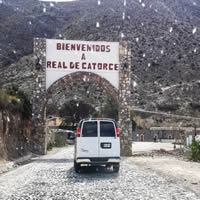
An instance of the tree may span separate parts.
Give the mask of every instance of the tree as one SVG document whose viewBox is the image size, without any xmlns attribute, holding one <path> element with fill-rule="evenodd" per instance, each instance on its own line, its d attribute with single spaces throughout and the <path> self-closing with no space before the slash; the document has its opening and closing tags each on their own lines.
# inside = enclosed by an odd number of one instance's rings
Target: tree
<svg viewBox="0 0 200 200">
<path fill-rule="evenodd" d="M 103 106 L 101 110 L 100 117 L 107 118 L 111 118 L 116 120 L 117 122 L 118 118 L 118 106 L 112 98 L 106 97 L 104 100 Z"/>
<path fill-rule="evenodd" d="M 64 104 L 59 112 L 59 115 L 64 118 L 64 123 L 72 123 L 72 128 L 74 131 L 75 125 L 75 124 L 79 122 L 81 119 L 89 117 L 94 116 L 96 113 L 95 109 L 90 105 L 83 102 L 84 101 L 79 101 L 71 100 L 71 101 Z M 63 125 L 62 123 L 61 127 Z"/>
<path fill-rule="evenodd" d="M 58 109 L 56 105 L 54 104 L 48 104 L 46 110 L 46 115 L 48 116 L 53 115 L 57 115 L 58 113 Z"/>
</svg>

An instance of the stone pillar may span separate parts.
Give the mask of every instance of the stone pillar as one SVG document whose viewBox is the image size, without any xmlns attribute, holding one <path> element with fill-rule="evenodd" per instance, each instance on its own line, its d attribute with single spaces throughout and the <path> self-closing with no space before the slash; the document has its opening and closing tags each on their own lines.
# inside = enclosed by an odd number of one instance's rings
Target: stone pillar
<svg viewBox="0 0 200 200">
<path fill-rule="evenodd" d="M 46 93 L 46 41 L 45 39 L 35 38 L 34 41 L 34 49 L 35 67 L 33 72 L 34 76 L 34 83 L 32 98 L 32 111 L 31 132 L 30 149 L 33 153 L 40 154 L 46 154 L 46 149 L 47 144 L 46 139 L 46 115 L 45 111 Z"/>
<path fill-rule="evenodd" d="M 131 91 L 131 49 L 129 46 L 128 42 L 124 41 L 120 42 L 120 50 L 119 52 L 120 56 L 120 60 L 119 81 L 119 120 L 120 140 L 121 152 L 121 156 L 131 156 L 132 154 L 132 127 L 130 111 Z"/>
</svg>

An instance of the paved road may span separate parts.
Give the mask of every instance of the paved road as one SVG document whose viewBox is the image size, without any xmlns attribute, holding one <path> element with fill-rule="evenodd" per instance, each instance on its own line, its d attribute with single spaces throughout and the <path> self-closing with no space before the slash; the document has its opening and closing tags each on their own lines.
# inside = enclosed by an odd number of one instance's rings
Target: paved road
<svg viewBox="0 0 200 200">
<path fill-rule="evenodd" d="M 137 200 L 196 200 L 200 199 L 195 194 L 179 185 L 174 184 L 166 181 L 157 175 L 143 170 L 134 165 L 131 159 L 123 158 L 121 164 L 121 168 L 119 174 L 111 172 L 111 170 L 105 170 L 101 169 L 98 171 L 85 169 L 81 174 L 75 174 L 73 167 L 73 147 L 69 147 L 53 155 L 49 155 L 43 156 L 33 162 L 20 167 L 10 172 L 0 176 L 0 200 L 8 200 L 26 200 L 30 199 L 39 200 L 60 200 L 69 199 L 76 200 L 81 199 L 86 200 L 101 199 L 110 200 L 108 199 L 122 200 L 130 199 Z"/>
</svg>

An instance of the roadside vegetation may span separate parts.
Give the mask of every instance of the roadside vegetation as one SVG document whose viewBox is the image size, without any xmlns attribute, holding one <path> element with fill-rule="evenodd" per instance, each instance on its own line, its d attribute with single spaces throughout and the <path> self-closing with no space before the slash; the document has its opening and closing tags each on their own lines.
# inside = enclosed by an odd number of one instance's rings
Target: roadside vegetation
<svg viewBox="0 0 200 200">
<path fill-rule="evenodd" d="M 105 118 L 111 118 L 116 120 L 117 122 L 118 120 L 118 106 L 115 101 L 111 98 L 107 96 L 106 98 L 105 96 L 105 98 L 100 111 L 98 114 L 98 117 Z"/>
<path fill-rule="evenodd" d="M 14 113 L 21 113 L 23 119 L 25 119 L 29 120 L 31 117 L 32 110 L 31 109 L 31 104 L 28 98 L 24 92 L 13 86 L 12 88 L 4 89 L 0 89 L 0 109 L 2 110 L 6 110 L 10 111 Z"/>
<path fill-rule="evenodd" d="M 63 143 L 63 139 L 57 139 L 56 141 L 52 143 L 48 143 L 47 146 L 47 151 L 49 151 L 53 149 L 55 147 L 61 147 L 68 146 L 68 145 Z"/>
<path fill-rule="evenodd" d="M 76 125 L 81 119 L 86 118 L 93 116 L 96 116 L 96 111 L 92 106 L 88 104 L 83 102 L 84 101 L 78 101 L 72 100 L 69 102 L 65 103 L 62 107 L 59 112 L 59 116 L 63 118 L 64 119 L 62 124 L 61 124 L 60 128 L 64 128 L 68 123 L 72 123 L 72 128 L 70 129 L 74 130 L 76 129 Z"/>
<path fill-rule="evenodd" d="M 189 155 L 190 160 L 197 161 L 195 162 L 200 162 L 200 142 L 198 141 L 193 141 L 192 145 L 190 147 L 190 157 Z"/>
</svg>

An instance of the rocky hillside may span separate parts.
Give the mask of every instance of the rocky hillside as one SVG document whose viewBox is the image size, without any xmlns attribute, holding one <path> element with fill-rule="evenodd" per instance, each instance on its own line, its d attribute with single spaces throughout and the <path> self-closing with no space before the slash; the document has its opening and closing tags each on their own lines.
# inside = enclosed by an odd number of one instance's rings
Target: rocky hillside
<svg viewBox="0 0 200 200">
<path fill-rule="evenodd" d="M 65 24 L 69 22 L 73 19 L 80 18 L 81 14 L 75 6 L 71 4 L 70 8 L 66 9 L 62 8 L 62 4 L 57 6 L 52 3 L 43 3 L 37 0 L 26 0 L 28 1 L 20 0 L 4 0 L 0 5 L 0 62 L 0 68 L 5 67 L 12 63 L 16 62 L 20 58 L 25 55 L 31 54 L 33 51 L 33 37 L 52 38 Z"/>
<path fill-rule="evenodd" d="M 31 55 L 32 51 L 32 37 L 59 38 L 74 40 L 91 40 L 118 41 L 122 39 L 129 40 L 132 45 L 133 96 L 134 102 L 134 106 L 149 110 L 169 112 L 179 114 L 195 116 L 200 116 L 200 96 L 198 91 L 200 86 L 200 2 L 196 0 L 116 0 L 112 1 L 82 0 L 73 2 L 57 3 L 42 2 L 35 0 L 7 0 L 0 4 L 0 69 L 1 75 L 0 84 L 3 85 L 14 83 L 26 89 L 26 91 L 31 91 L 32 79 L 31 71 L 32 67 Z M 68 97 L 71 94 L 67 90 Z M 29 57 L 21 58 L 25 55 Z"/>
<path fill-rule="evenodd" d="M 26 155 L 29 151 L 30 130 L 30 121 L 29 121 L 22 119 L 20 114 L 19 113 L 15 113 L 5 110 L 0 110 L 0 160 L 3 159 L 7 160 L 8 159 L 15 159 L 22 156 Z"/>
</svg>

